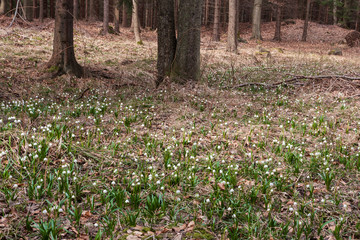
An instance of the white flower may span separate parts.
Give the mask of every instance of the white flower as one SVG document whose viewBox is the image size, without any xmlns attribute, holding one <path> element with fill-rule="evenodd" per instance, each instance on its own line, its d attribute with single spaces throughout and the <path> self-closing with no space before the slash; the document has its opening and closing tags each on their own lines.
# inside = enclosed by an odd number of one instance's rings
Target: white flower
<svg viewBox="0 0 360 240">
<path fill-rule="evenodd" d="M 125 203 L 129 203 L 130 201 L 129 200 L 125 200 Z"/>
<path fill-rule="evenodd" d="M 178 190 L 177 189 L 176 194 L 180 194 L 181 192 L 182 191 Z"/>
<path fill-rule="evenodd" d="M 106 188 L 104 191 L 103 189 L 103 193 L 106 194 L 107 192 Z"/>
<path fill-rule="evenodd" d="M 112 181 L 111 184 L 114 185 L 116 184 L 115 181 Z"/>
<path fill-rule="evenodd" d="M 16 189 L 18 186 L 17 184 L 14 184 L 13 187 L 14 188 Z"/>
<path fill-rule="evenodd" d="M 94 223 L 94 227 L 98 227 L 98 223 Z"/>
<path fill-rule="evenodd" d="M 291 211 L 295 210 L 291 207 L 289 209 L 289 211 L 293 212 Z"/>
<path fill-rule="evenodd" d="M 47 214 L 47 210 L 45 208 L 42 212 L 43 214 Z"/>
<path fill-rule="evenodd" d="M 230 206 L 227 210 L 230 211 L 232 210 Z"/>
<path fill-rule="evenodd" d="M 210 201 L 210 199 L 206 199 L 206 203 L 209 203 Z"/>
</svg>

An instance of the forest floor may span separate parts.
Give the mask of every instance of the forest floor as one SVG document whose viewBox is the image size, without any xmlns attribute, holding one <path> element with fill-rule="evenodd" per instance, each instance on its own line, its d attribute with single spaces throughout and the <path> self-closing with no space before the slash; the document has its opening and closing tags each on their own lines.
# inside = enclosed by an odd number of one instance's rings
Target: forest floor
<svg viewBox="0 0 360 240">
<path fill-rule="evenodd" d="M 283 27 L 284 43 L 271 42 L 274 23 L 264 24 L 264 42 L 250 41 L 248 27 L 242 26 L 242 37 L 248 43 L 239 43 L 239 55 L 225 52 L 225 34 L 219 43 L 210 42 L 210 30 L 203 29 L 202 48 L 202 78 L 199 83 L 182 86 L 165 81 L 157 90 L 154 86 L 156 67 L 156 31 L 142 30 L 144 45 L 136 45 L 129 29 L 122 29 L 119 35 L 99 36 L 101 24 L 80 22 L 75 25 L 75 50 L 78 61 L 86 70 L 88 76 L 78 79 L 65 75 L 53 79 L 47 78 L 42 66 L 51 57 L 53 22 L 27 24 L 19 22 L 7 30 L 10 18 L 0 18 L 0 239 L 79 239 L 342 239 L 360 239 L 360 110 L 360 48 L 348 48 L 342 40 L 348 31 L 335 26 L 310 24 L 311 36 L 308 43 L 298 42 L 301 21 Z M 337 48 L 342 50 L 342 56 L 327 55 L 329 51 Z"/>
</svg>

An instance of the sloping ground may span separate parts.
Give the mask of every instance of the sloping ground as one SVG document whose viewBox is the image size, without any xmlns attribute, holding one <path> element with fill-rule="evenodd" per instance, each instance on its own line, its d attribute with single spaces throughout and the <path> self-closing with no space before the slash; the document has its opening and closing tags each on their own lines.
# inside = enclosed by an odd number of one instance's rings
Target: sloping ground
<svg viewBox="0 0 360 240">
<path fill-rule="evenodd" d="M 332 25 L 326 25 L 313 22 L 309 22 L 308 32 L 308 36 L 307 41 L 311 43 L 330 43 L 334 44 L 343 42 L 346 35 L 350 30 L 342 28 L 338 26 Z M 304 21 L 298 19 L 296 20 L 290 20 L 295 22 L 293 23 L 287 24 L 284 22 L 282 22 L 281 32 L 282 34 L 282 40 L 291 42 L 296 41 L 301 41 L 303 31 Z M 270 40 L 273 38 L 275 30 L 275 22 L 268 22 L 262 24 L 262 35 L 265 40 Z M 240 33 L 243 37 L 247 39 L 251 37 L 251 26 L 248 24 L 241 24 L 240 29 Z"/>
</svg>

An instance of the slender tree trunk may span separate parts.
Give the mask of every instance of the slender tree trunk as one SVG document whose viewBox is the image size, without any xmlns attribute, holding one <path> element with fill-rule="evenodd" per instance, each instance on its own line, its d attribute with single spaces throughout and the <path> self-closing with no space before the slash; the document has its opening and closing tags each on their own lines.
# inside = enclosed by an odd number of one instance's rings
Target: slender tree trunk
<svg viewBox="0 0 360 240">
<path fill-rule="evenodd" d="M 261 31 L 261 14 L 262 4 L 262 0 L 254 0 L 254 4 L 252 20 L 252 36 L 251 38 L 259 40 L 262 40 Z"/>
<path fill-rule="evenodd" d="M 238 11 L 237 4 L 237 0 L 229 0 L 229 15 L 228 32 L 227 47 L 227 51 L 235 53 L 237 53 L 237 28 L 237 9 Z"/>
<path fill-rule="evenodd" d="M 8 0 L 1 0 L 0 7 L 0 15 L 1 15 L 5 14 L 7 10 L 7 6 L 6 1 Z"/>
<path fill-rule="evenodd" d="M 157 87 L 163 80 L 165 76 L 169 76 L 171 72 L 171 67 L 174 60 L 176 48 L 175 18 L 174 15 L 174 0 L 157 0 L 158 20 L 158 27 L 157 31 L 158 37 L 158 49 L 157 68 L 158 74 L 156 82 Z"/>
<path fill-rule="evenodd" d="M 114 31 L 117 33 L 121 32 L 120 31 L 120 16 L 119 1 L 117 0 L 115 0 L 114 13 L 115 17 L 114 15 Z"/>
<path fill-rule="evenodd" d="M 90 21 L 94 21 L 97 20 L 97 12 L 95 6 L 95 0 L 90 0 L 90 8 L 89 6 L 90 10 L 89 8 L 90 14 Z"/>
<path fill-rule="evenodd" d="M 215 41 L 220 41 L 220 8 L 221 0 L 215 0 L 214 17 L 213 34 L 212 38 L 214 42 Z"/>
<path fill-rule="evenodd" d="M 337 0 L 333 0 L 333 24 L 336 25 L 337 25 L 338 20 L 337 19 Z"/>
<path fill-rule="evenodd" d="M 37 16 L 37 0 L 33 0 L 33 4 L 32 13 L 33 18 L 35 18 L 36 20 Z"/>
<path fill-rule="evenodd" d="M 357 12 L 356 18 L 355 29 L 356 31 L 360 31 L 360 0 L 358 1 Z"/>
<path fill-rule="evenodd" d="M 142 44 L 142 41 L 140 35 L 140 29 L 138 15 L 138 1 L 140 0 L 133 0 L 133 4 L 132 21 L 133 27 L 135 38 L 136 43 L 141 44 Z"/>
<path fill-rule="evenodd" d="M 207 26 L 209 25 L 209 15 L 210 5 L 209 7 L 210 3 L 209 4 L 210 0 L 206 0 L 205 5 L 205 12 L 204 21 L 204 25 Z"/>
<path fill-rule="evenodd" d="M 281 20 L 282 8 L 281 6 L 277 4 L 276 7 L 276 21 L 275 34 L 273 40 L 278 41 L 280 42 L 281 40 Z"/>
<path fill-rule="evenodd" d="M 127 5 L 126 7 L 125 3 L 123 3 L 122 10 L 122 27 L 128 27 L 128 20 L 127 9 Z"/>
<path fill-rule="evenodd" d="M 103 23 L 103 33 L 105 36 L 108 32 L 109 28 L 109 0 L 104 0 L 104 6 Z"/>
<path fill-rule="evenodd" d="M 175 55 L 175 59 L 171 71 L 171 79 L 176 82 L 181 83 L 185 83 L 192 80 L 196 81 L 200 79 L 200 43 L 201 21 L 201 14 L 202 0 L 181 0 L 179 6 L 178 31 L 178 38 L 176 51 Z"/>
<path fill-rule="evenodd" d="M 26 20 L 31 21 L 33 20 L 33 16 L 32 7 L 33 7 L 32 0 L 24 0 L 24 8 L 25 16 Z"/>
<path fill-rule="evenodd" d="M 77 20 L 79 16 L 79 3 L 78 1 L 80 0 L 74 0 L 74 8 L 73 15 L 75 20 Z"/>
<path fill-rule="evenodd" d="M 50 7 L 49 5 L 50 9 L 50 16 L 51 18 L 55 18 L 55 4 L 57 4 L 53 2 L 56 0 L 50 0 Z"/>
<path fill-rule="evenodd" d="M 87 0 L 85 0 L 85 20 L 88 21 L 89 19 L 89 1 Z"/>
<path fill-rule="evenodd" d="M 42 23 L 44 19 L 44 0 L 38 0 L 40 1 L 39 18 L 40 22 Z"/>
<path fill-rule="evenodd" d="M 308 25 L 310 12 L 310 8 L 311 0 L 307 0 L 306 10 L 305 17 L 304 25 L 303 29 L 302 40 L 303 41 L 305 42 L 307 39 Z"/>
<path fill-rule="evenodd" d="M 83 74 L 83 68 L 78 64 L 76 60 L 74 51 L 73 34 L 73 0 L 57 0 L 56 2 L 55 25 L 54 32 L 53 53 L 51 58 L 47 65 L 51 69 L 55 69 L 57 72 L 57 74 L 63 74 L 65 73 L 74 75 L 80 78 Z"/>
</svg>

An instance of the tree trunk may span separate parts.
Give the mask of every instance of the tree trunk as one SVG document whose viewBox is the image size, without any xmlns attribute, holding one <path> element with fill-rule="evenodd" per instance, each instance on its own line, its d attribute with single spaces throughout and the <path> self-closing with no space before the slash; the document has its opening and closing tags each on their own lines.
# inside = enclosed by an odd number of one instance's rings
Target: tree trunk
<svg viewBox="0 0 360 240">
<path fill-rule="evenodd" d="M 108 32 L 109 28 L 109 0 L 104 0 L 104 6 L 103 23 L 103 33 L 105 36 Z"/>
<path fill-rule="evenodd" d="M 32 13 L 33 18 L 37 18 L 37 0 L 33 0 L 33 4 Z"/>
<path fill-rule="evenodd" d="M 89 1 L 87 0 L 85 0 L 85 20 L 88 21 L 89 19 L 89 11 L 88 13 L 89 9 Z"/>
<path fill-rule="evenodd" d="M 32 0 L 24 0 L 24 7 L 25 19 L 29 21 L 32 21 L 33 20 L 33 16 L 32 7 L 33 7 Z"/>
<path fill-rule="evenodd" d="M 140 35 L 140 31 L 138 11 L 138 1 L 140 0 L 132 0 L 133 2 L 132 22 L 135 38 L 136 43 L 141 45 L 142 43 L 142 41 Z"/>
<path fill-rule="evenodd" d="M 119 1 L 117 0 L 115 0 L 114 13 L 115 17 L 114 18 L 114 31 L 117 33 L 121 32 L 120 31 L 120 16 Z"/>
<path fill-rule="evenodd" d="M 252 19 L 252 39 L 262 40 L 261 31 L 261 14 L 262 4 L 262 0 L 254 0 L 253 14 Z"/>
<path fill-rule="evenodd" d="M 360 0 L 358 1 L 357 12 L 356 18 L 355 29 L 356 31 L 360 31 Z"/>
<path fill-rule="evenodd" d="M 212 39 L 214 41 L 220 41 L 220 8 L 221 0 L 215 0 L 214 20 L 213 30 L 213 34 Z"/>
<path fill-rule="evenodd" d="M 158 27 L 157 31 L 158 39 L 158 49 L 157 68 L 158 74 L 156 82 L 157 87 L 163 80 L 165 76 L 169 76 L 171 72 L 171 67 L 174 60 L 176 48 L 175 18 L 174 13 L 174 0 L 157 0 L 158 22 Z"/>
<path fill-rule="evenodd" d="M 95 6 L 95 0 L 90 0 L 89 8 L 90 14 L 89 13 L 90 17 L 89 16 L 90 20 L 90 21 L 94 21 L 97 20 L 97 12 Z"/>
<path fill-rule="evenodd" d="M 73 0 L 57 0 L 56 2 L 55 23 L 54 34 L 53 49 L 53 53 L 51 58 L 47 65 L 51 70 L 55 70 L 58 75 L 66 73 L 76 75 L 74 76 L 80 77 L 83 75 L 83 71 L 82 67 L 78 64 L 75 57 L 73 39 Z"/>
<path fill-rule="evenodd" d="M 1 0 L 0 7 L 0 15 L 2 15 L 6 13 L 7 11 L 7 6 L 6 1 L 8 0 Z"/>
<path fill-rule="evenodd" d="M 73 15 L 75 20 L 77 20 L 79 16 L 79 3 L 78 1 L 80 0 L 74 0 L 74 8 Z"/>
<path fill-rule="evenodd" d="M 282 8 L 281 6 L 277 4 L 276 7 L 276 21 L 275 34 L 273 40 L 275 41 L 279 41 L 280 43 L 281 39 L 281 20 Z"/>
<path fill-rule="evenodd" d="M 55 7 L 56 3 L 54 3 L 54 0 L 50 0 L 50 7 L 49 5 L 50 9 L 50 16 L 51 18 L 55 18 Z"/>
<path fill-rule="evenodd" d="M 123 1 L 122 12 L 122 27 L 128 27 L 128 17 L 127 13 L 128 13 L 126 4 Z"/>
<path fill-rule="evenodd" d="M 174 62 L 172 66 L 171 75 L 171 79 L 176 82 L 181 83 L 185 83 L 188 81 L 192 80 L 196 81 L 200 79 L 200 43 L 201 21 L 201 12 L 202 0 L 181 0 L 179 6 L 178 31 L 178 38 L 176 52 Z"/>
<path fill-rule="evenodd" d="M 306 10 L 305 17 L 304 26 L 303 28 L 302 41 L 306 42 L 305 41 L 307 40 L 308 24 L 309 19 L 310 9 L 311 0 L 307 0 Z"/>
<path fill-rule="evenodd" d="M 39 17 L 40 22 L 42 23 L 44 19 L 44 0 L 40 0 L 40 4 Z"/>
<path fill-rule="evenodd" d="M 337 0 L 333 0 L 333 24 L 336 25 L 337 25 L 338 20 L 337 19 Z"/>
<path fill-rule="evenodd" d="M 204 25 L 207 26 L 209 25 L 209 15 L 210 5 L 209 7 L 210 3 L 209 4 L 210 0 L 206 0 L 205 7 L 205 12 L 204 21 Z"/>
<path fill-rule="evenodd" d="M 237 0 L 230 0 L 229 3 L 229 15 L 228 32 L 227 47 L 227 51 L 235 53 L 237 53 L 237 30 L 238 32 L 237 25 L 237 15 L 238 17 L 237 11 L 238 9 L 237 4 Z"/>
</svg>

